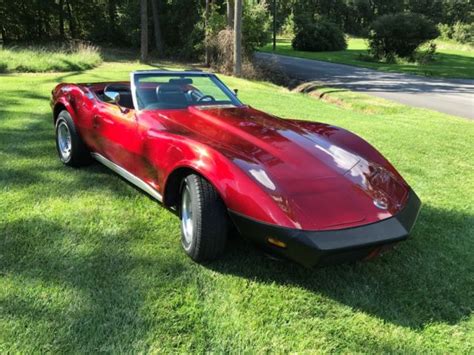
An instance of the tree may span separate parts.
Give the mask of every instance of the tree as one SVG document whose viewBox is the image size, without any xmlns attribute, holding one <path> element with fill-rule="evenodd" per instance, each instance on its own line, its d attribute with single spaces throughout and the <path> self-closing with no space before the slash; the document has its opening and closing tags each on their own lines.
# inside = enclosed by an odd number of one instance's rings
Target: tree
<svg viewBox="0 0 474 355">
<path fill-rule="evenodd" d="M 235 0 L 234 28 L 234 75 L 238 77 L 241 75 L 242 63 L 242 0 Z"/>
<path fill-rule="evenodd" d="M 299 26 L 292 41 L 292 47 L 297 50 L 304 51 L 337 51 L 346 49 L 347 45 L 344 34 L 340 28 L 335 24 L 325 19 L 322 19 L 316 22 L 310 22 L 306 23 L 302 26 Z"/>
<path fill-rule="evenodd" d="M 417 48 L 424 43 L 439 36 L 439 32 L 434 23 L 421 14 L 413 13 L 398 13 L 381 16 L 372 24 L 372 29 L 368 37 L 371 54 L 377 59 L 383 58 L 389 61 L 393 60 L 397 56 L 404 58 L 412 59 Z"/>
<path fill-rule="evenodd" d="M 227 9 L 226 13 L 227 17 L 227 25 L 229 28 L 233 28 L 234 26 L 234 9 L 235 7 L 234 0 L 227 0 L 226 3 Z"/>
<path fill-rule="evenodd" d="M 67 15 L 68 15 L 69 28 L 70 34 L 72 38 L 76 38 L 76 28 L 74 18 L 72 12 L 71 5 L 69 0 L 66 0 Z"/>
<path fill-rule="evenodd" d="M 147 4 L 147 0 L 140 0 L 140 7 L 141 29 L 141 62 L 146 62 L 148 58 L 148 19 Z"/>
<path fill-rule="evenodd" d="M 153 23 L 154 33 L 155 45 L 159 55 L 163 55 L 163 48 L 162 41 L 160 24 L 159 17 L 159 11 L 158 4 L 159 0 L 151 0 L 152 8 Z"/>
<path fill-rule="evenodd" d="M 59 34 L 61 38 L 64 38 L 64 0 L 59 0 L 58 9 Z"/>
<path fill-rule="evenodd" d="M 116 0 L 108 0 L 108 7 L 109 25 L 110 29 L 109 29 L 112 34 L 115 34 L 116 26 Z"/>
<path fill-rule="evenodd" d="M 205 7 L 205 30 L 204 28 L 205 34 L 205 65 L 208 66 L 210 65 L 210 59 L 211 53 L 210 55 L 209 35 L 209 20 L 211 8 L 210 10 L 210 5 L 211 0 L 206 0 Z"/>
</svg>

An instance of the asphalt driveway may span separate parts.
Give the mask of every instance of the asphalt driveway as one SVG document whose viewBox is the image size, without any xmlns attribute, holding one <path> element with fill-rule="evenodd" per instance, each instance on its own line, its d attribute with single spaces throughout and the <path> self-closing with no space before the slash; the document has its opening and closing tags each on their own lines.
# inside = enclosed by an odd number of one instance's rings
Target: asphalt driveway
<svg viewBox="0 0 474 355">
<path fill-rule="evenodd" d="M 462 79 L 436 79 L 406 74 L 385 72 L 364 68 L 326 62 L 258 52 L 256 54 L 257 58 L 265 60 L 272 60 L 279 64 L 286 74 L 294 78 L 306 81 L 320 81 L 326 83 L 331 87 L 344 88 L 388 99 L 413 106 L 426 108 L 474 120 L 474 80 Z"/>
</svg>

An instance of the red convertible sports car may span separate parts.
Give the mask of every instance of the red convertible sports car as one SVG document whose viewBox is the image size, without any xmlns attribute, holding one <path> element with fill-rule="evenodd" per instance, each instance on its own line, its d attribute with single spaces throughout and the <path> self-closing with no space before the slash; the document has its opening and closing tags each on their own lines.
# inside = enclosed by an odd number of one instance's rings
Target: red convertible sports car
<svg viewBox="0 0 474 355">
<path fill-rule="evenodd" d="M 320 123 L 278 118 L 245 105 L 213 74 L 196 71 L 138 71 L 131 73 L 130 82 L 60 84 L 51 92 L 58 156 L 64 164 L 76 167 L 86 164 L 94 158 L 177 213 L 181 220 L 181 243 L 186 253 L 196 261 L 214 259 L 223 252 L 230 229 L 235 226 L 239 233 L 271 252 L 308 266 L 371 258 L 407 237 L 413 227 L 421 205 L 419 198 L 395 169 L 378 151 L 358 136 L 338 127 Z"/>
</svg>

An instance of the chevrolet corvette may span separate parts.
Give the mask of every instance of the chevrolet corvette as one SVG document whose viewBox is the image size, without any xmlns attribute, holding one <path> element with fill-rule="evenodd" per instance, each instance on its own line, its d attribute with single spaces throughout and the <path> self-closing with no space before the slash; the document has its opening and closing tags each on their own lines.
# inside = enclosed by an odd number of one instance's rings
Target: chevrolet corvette
<svg viewBox="0 0 474 355">
<path fill-rule="evenodd" d="M 419 198 L 393 166 L 369 143 L 347 130 L 327 124 L 276 117 L 246 105 L 214 74 L 197 71 L 132 71 L 129 81 L 73 84 L 61 83 L 53 89 L 51 102 L 59 159 L 67 166 L 78 167 L 88 164 L 94 159 L 106 166 L 179 215 L 183 250 L 194 260 L 200 262 L 217 258 L 224 252 L 229 232 L 235 230 L 272 254 L 292 260 L 309 267 L 372 258 L 408 237 L 415 223 L 421 204 Z"/>
</svg>

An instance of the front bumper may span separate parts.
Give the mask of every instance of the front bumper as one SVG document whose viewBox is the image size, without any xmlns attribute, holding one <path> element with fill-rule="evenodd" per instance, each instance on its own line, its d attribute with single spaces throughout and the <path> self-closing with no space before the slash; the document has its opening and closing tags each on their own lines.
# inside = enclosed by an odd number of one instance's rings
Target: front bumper
<svg viewBox="0 0 474 355">
<path fill-rule="evenodd" d="M 374 223 L 346 229 L 322 231 L 310 231 L 286 228 L 257 221 L 229 210 L 232 219 L 240 233 L 268 251 L 297 262 L 307 267 L 353 261 L 367 258 L 377 255 L 381 251 L 407 238 L 414 225 L 422 203 L 414 191 L 410 191 L 407 203 L 403 210 L 393 217 Z M 268 238 L 276 239 L 284 243 L 286 247 L 279 247 L 269 243 Z"/>
</svg>

